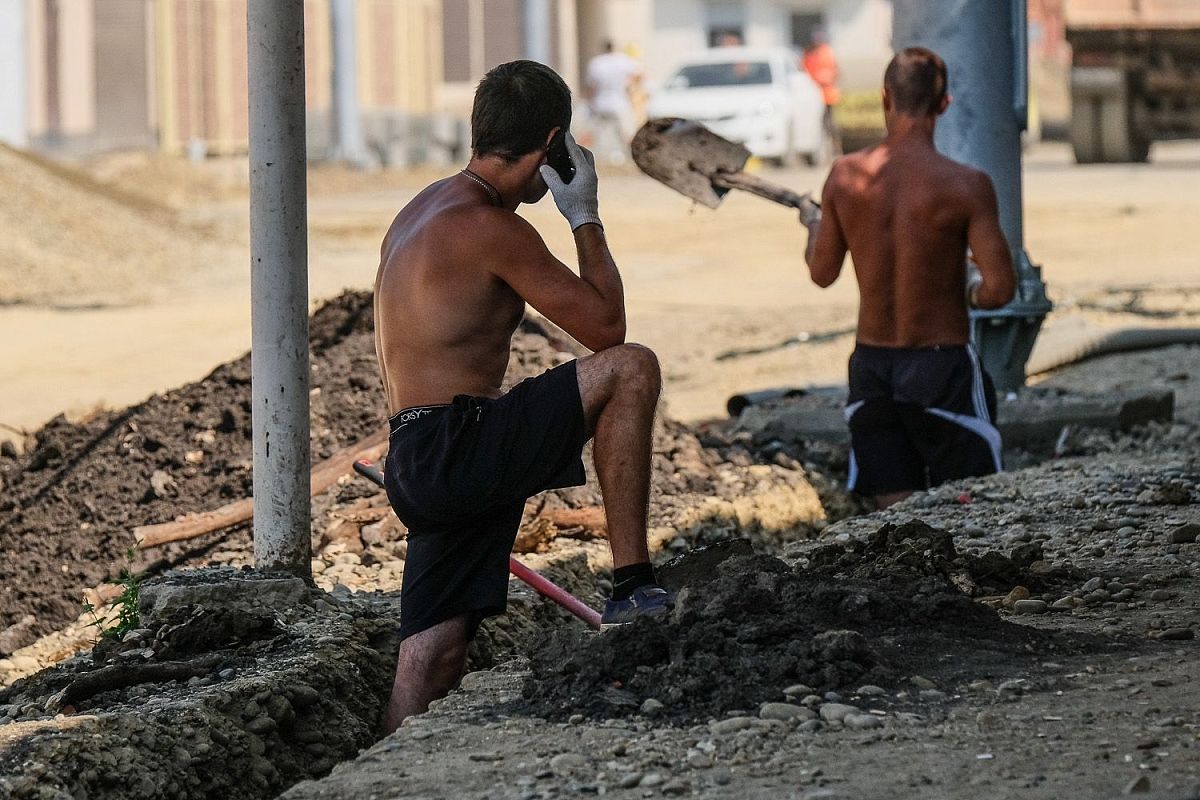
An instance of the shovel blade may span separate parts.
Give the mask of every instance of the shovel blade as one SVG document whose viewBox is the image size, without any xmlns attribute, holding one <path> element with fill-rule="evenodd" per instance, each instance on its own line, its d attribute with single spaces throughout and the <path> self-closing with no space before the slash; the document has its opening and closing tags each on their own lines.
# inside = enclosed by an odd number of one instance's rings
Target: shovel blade
<svg viewBox="0 0 1200 800">
<path fill-rule="evenodd" d="M 688 197 L 710 208 L 716 208 L 729 189 L 715 186 L 712 178 L 719 173 L 735 173 L 742 170 L 751 153 L 742 145 L 724 139 L 697 122 L 679 118 L 665 117 L 648 120 L 634 137 L 631 146 L 633 160 L 645 174 Z"/>
</svg>

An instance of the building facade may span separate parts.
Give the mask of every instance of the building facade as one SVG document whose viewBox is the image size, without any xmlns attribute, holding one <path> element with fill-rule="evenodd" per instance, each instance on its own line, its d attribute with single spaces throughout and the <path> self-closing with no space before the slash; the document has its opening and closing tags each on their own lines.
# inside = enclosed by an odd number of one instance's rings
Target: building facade
<svg viewBox="0 0 1200 800">
<path fill-rule="evenodd" d="M 0 140 L 51 152 L 79 154 L 134 148 L 158 148 L 171 153 L 241 153 L 248 147 L 246 0 L 0 0 L 0 67 L 6 68 L 0 95 L 0 111 L 5 111 Z M 441 75 L 441 0 L 356 0 L 355 10 L 358 99 L 369 142 L 383 157 L 417 119 L 426 120 L 436 112 Z M 329 0 L 304 0 L 306 23 L 306 65 L 310 150 L 317 156 L 328 146 L 332 87 L 332 44 Z"/>
<path fill-rule="evenodd" d="M 460 157 L 467 143 L 465 125 L 476 83 L 492 65 L 520 57 L 540 57 L 560 72 L 576 92 L 587 62 L 607 40 L 643 59 L 648 89 L 665 80 L 676 61 L 712 44 L 722 34 L 733 34 L 749 45 L 802 47 L 817 27 L 826 29 L 840 61 L 843 87 L 875 87 L 890 52 L 891 5 L 889 0 L 354 0 L 357 101 L 368 146 L 379 163 L 401 163 Z M 66 155 L 148 148 L 193 155 L 245 153 L 247 146 L 246 0 L 0 0 L 0 141 Z M 330 0 L 305 0 L 309 152 L 316 158 L 332 152 L 332 45 Z"/>
</svg>

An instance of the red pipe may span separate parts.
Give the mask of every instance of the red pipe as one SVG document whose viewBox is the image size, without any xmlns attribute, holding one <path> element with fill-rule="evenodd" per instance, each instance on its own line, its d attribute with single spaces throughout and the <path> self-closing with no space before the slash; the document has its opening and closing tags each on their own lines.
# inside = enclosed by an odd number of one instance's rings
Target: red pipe
<svg viewBox="0 0 1200 800">
<path fill-rule="evenodd" d="M 559 605 L 595 629 L 599 629 L 601 622 L 600 614 L 588 606 L 569 592 L 538 573 L 510 555 L 508 564 L 510 573 L 528 585 L 543 596 Z M 384 487 L 384 476 L 381 470 L 368 460 L 362 459 L 354 463 L 355 471 L 380 486 Z"/>
<path fill-rule="evenodd" d="M 592 628 L 599 629 L 601 624 L 601 615 L 573 595 L 511 556 L 509 556 L 509 572 L 524 582 L 540 594 L 556 603 L 585 622 Z"/>
</svg>

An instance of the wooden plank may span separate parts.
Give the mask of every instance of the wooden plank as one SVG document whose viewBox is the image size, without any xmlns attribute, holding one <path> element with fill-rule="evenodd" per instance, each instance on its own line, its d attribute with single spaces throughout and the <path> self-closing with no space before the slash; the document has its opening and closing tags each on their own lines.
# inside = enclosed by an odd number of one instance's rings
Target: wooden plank
<svg viewBox="0 0 1200 800">
<path fill-rule="evenodd" d="M 188 514 L 172 522 L 136 527 L 133 532 L 139 550 L 177 541 L 189 539 L 220 530 L 250 519 L 253 514 L 253 498 L 246 498 L 210 511 Z M 342 476 L 352 472 L 354 462 L 360 459 L 376 460 L 387 453 L 388 435 L 387 430 L 381 430 L 335 453 L 312 469 L 310 480 L 310 492 L 314 496 L 323 492 L 331 486 Z"/>
</svg>

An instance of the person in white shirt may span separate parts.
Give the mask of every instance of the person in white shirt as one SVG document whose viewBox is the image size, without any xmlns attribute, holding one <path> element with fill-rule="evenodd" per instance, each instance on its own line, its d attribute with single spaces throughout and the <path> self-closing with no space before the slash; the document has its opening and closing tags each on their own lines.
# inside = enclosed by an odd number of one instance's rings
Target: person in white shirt
<svg viewBox="0 0 1200 800">
<path fill-rule="evenodd" d="M 602 53 L 592 58 L 588 63 L 585 77 L 586 93 L 594 139 L 593 143 L 596 154 L 611 163 L 622 163 L 626 160 L 629 142 L 633 136 L 634 117 L 630 89 L 641 76 L 641 67 L 635 59 L 625 53 L 614 51 L 612 41 L 605 41 Z"/>
</svg>

